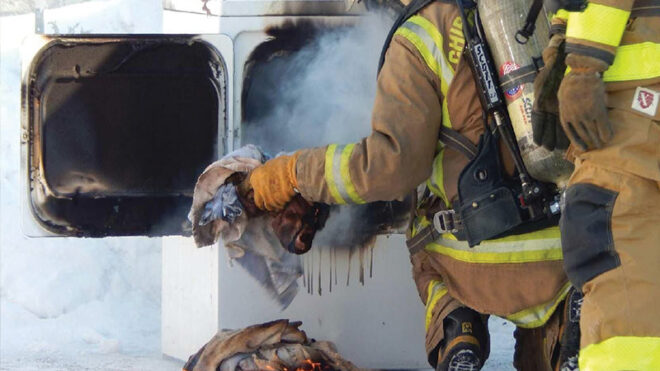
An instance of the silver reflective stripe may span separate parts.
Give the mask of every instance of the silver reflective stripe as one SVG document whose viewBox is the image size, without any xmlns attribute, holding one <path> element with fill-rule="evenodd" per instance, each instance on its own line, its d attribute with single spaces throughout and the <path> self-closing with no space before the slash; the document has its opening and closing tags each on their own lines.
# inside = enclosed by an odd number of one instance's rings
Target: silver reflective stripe
<svg viewBox="0 0 660 371">
<path fill-rule="evenodd" d="M 441 78 L 443 79 L 447 86 L 449 86 L 454 77 L 450 66 L 446 60 L 442 51 L 436 44 L 433 39 L 424 28 L 413 22 L 407 20 L 401 27 L 409 30 L 414 33 L 420 38 L 436 61 L 439 63 Z"/>
<path fill-rule="evenodd" d="M 332 169 L 334 181 L 338 192 L 345 201 L 348 202 L 352 200 L 349 194 L 344 180 L 342 176 L 341 169 L 341 164 L 342 154 L 346 146 L 347 145 L 338 145 L 335 150 L 333 157 Z"/>
<path fill-rule="evenodd" d="M 538 250 L 557 249 L 561 248 L 561 244 L 559 238 L 546 238 L 522 239 L 516 240 L 512 238 L 506 241 L 500 242 L 496 240 L 490 240 L 484 241 L 478 245 L 471 248 L 466 241 L 459 241 L 454 239 L 442 238 L 448 235 L 444 235 L 436 241 L 440 245 L 456 250 L 474 253 L 500 253 L 523 252 Z"/>
</svg>

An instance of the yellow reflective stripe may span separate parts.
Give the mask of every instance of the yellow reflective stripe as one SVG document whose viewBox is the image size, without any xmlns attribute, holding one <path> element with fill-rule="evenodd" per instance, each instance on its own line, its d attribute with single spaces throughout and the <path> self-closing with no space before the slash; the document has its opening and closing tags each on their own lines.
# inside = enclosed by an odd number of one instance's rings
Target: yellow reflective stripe
<svg viewBox="0 0 660 371">
<path fill-rule="evenodd" d="M 440 68 L 438 62 L 434 59 L 431 53 L 426 46 L 419 36 L 409 29 L 405 28 L 398 28 L 394 35 L 398 35 L 402 36 L 412 43 L 417 49 L 429 68 L 441 79 Z"/>
<path fill-rule="evenodd" d="M 432 178 L 430 178 L 426 181 L 426 185 L 430 190 L 433 194 L 438 195 L 442 194 L 441 190 L 439 190 L 432 180 Z"/>
<path fill-rule="evenodd" d="M 434 158 L 432 167 L 432 171 L 431 176 L 427 182 L 427 185 L 433 194 L 443 199 L 448 206 L 448 202 L 444 185 L 443 158 L 444 160 L 444 148 L 441 148 L 438 152 Z"/>
<path fill-rule="evenodd" d="M 546 261 L 554 261 L 562 259 L 562 253 L 561 248 L 553 249 L 545 249 L 514 252 L 474 252 L 462 250 L 458 250 L 441 245 L 437 243 L 432 243 L 426 246 L 426 250 L 442 254 L 457 260 L 470 263 L 485 264 L 518 263 L 522 263 Z"/>
<path fill-rule="evenodd" d="M 325 168 L 324 170 L 326 183 L 329 189 L 330 193 L 333 197 L 336 203 L 341 204 L 345 204 L 346 202 L 342 197 L 339 192 L 334 178 L 334 170 L 335 154 L 337 146 L 336 144 L 332 144 L 328 146 L 326 151 L 325 162 Z"/>
<path fill-rule="evenodd" d="M 431 22 L 420 16 L 416 15 L 407 20 L 394 34 L 399 35 L 405 38 L 415 46 L 429 68 L 437 75 L 441 82 L 441 93 L 446 96 L 450 84 L 453 78 L 454 73 L 453 69 L 447 60 L 443 52 L 443 39 L 441 34 Z"/>
<path fill-rule="evenodd" d="M 427 300 L 425 318 L 425 327 L 426 331 L 428 331 L 432 318 L 433 310 L 438 302 L 448 291 L 444 283 L 436 280 L 431 280 L 427 289 Z"/>
<path fill-rule="evenodd" d="M 519 241 L 535 240 L 558 239 L 560 238 L 560 231 L 558 226 L 554 226 L 533 232 L 517 235 L 512 235 L 486 241 L 488 244 L 499 243 L 520 242 Z M 444 239 L 450 240 L 457 241 L 457 238 L 452 234 L 443 234 L 441 237 Z"/>
<path fill-rule="evenodd" d="M 513 314 L 505 317 L 521 328 L 535 328 L 544 325 L 552 315 L 561 301 L 565 298 L 571 286 L 571 283 L 566 283 L 558 293 L 557 296 L 548 302 Z"/>
<path fill-rule="evenodd" d="M 447 127 L 452 129 L 452 125 L 450 116 L 448 110 L 447 100 L 445 96 L 442 103 L 442 124 Z"/>
<path fill-rule="evenodd" d="M 590 2 L 587 7 L 583 12 L 569 12 L 566 37 L 586 40 L 614 47 L 618 46 L 631 12 L 616 8 Z"/>
<path fill-rule="evenodd" d="M 351 179 L 350 174 L 350 167 L 349 169 L 350 160 L 355 144 L 353 143 L 345 146 L 341 154 L 340 167 L 341 180 L 342 180 L 345 191 L 352 202 L 362 204 L 366 202 L 359 196 Z"/>
<path fill-rule="evenodd" d="M 569 14 L 569 12 L 564 9 L 560 9 L 554 14 L 553 18 L 557 18 L 565 21 L 568 20 Z"/>
<path fill-rule="evenodd" d="M 651 42 L 641 43 L 619 46 L 617 50 L 613 64 L 609 68 L 603 75 L 604 81 L 609 82 L 640 80 L 660 77 L 660 44 Z"/>
<path fill-rule="evenodd" d="M 562 260 L 562 254 L 560 236 L 558 227 L 551 227 L 539 231 L 518 235 L 514 235 L 482 242 L 478 245 L 471 248 L 466 241 L 459 241 L 451 234 L 444 234 L 435 242 L 429 244 L 424 248 L 428 251 L 434 252 L 448 256 L 456 260 L 472 263 L 497 264 L 502 263 L 520 263 Z M 422 220 L 421 225 L 425 226 L 429 224 L 428 220 Z"/>
<path fill-rule="evenodd" d="M 441 82 L 443 86 L 441 89 L 442 93 L 446 96 L 448 89 L 448 87 L 453 79 L 454 73 L 453 67 L 449 63 L 443 51 L 444 49 L 444 44 L 443 37 L 439 30 L 427 19 L 418 15 L 416 15 L 408 19 L 408 21 L 421 27 L 429 35 L 433 42 L 437 51 L 435 57 L 441 65 Z"/>
<path fill-rule="evenodd" d="M 581 350 L 579 356 L 579 369 L 582 371 L 609 371 L 632 370 L 642 370 L 647 371 L 656 370 L 660 370 L 660 337 L 650 337 L 616 336 L 608 339 L 600 343 L 589 345 Z M 651 307 L 649 310 L 654 311 Z"/>
</svg>

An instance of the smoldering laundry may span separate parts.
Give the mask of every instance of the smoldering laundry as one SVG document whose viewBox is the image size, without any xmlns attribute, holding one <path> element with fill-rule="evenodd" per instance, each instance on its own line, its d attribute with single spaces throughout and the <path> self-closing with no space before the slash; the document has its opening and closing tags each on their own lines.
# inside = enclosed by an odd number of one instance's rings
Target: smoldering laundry
<svg viewBox="0 0 660 371">
<path fill-rule="evenodd" d="M 335 346 L 331 342 L 317 341 L 308 338 L 305 332 L 300 329 L 302 322 L 291 322 L 285 319 L 250 326 L 241 330 L 233 331 L 225 330 L 218 333 L 195 354 L 191 356 L 184 366 L 183 371 L 236 371 L 259 370 L 286 371 L 324 371 L 328 370 L 347 371 L 355 371 L 359 369 L 338 354 Z"/>
<path fill-rule="evenodd" d="M 266 161 L 263 154 L 256 146 L 245 146 L 227 155 L 207 167 L 198 179 L 194 189 L 193 202 L 188 218 L 192 223 L 194 240 L 198 247 L 211 245 L 222 239 L 229 258 L 244 267 L 277 301 L 283 307 L 288 306 L 295 296 L 298 289 L 297 279 L 302 273 L 301 263 L 295 255 L 288 254 L 281 247 L 264 217 L 254 218 L 248 223 L 248 216 L 239 200 L 235 187 L 228 181 L 231 176 L 248 172 Z"/>
</svg>

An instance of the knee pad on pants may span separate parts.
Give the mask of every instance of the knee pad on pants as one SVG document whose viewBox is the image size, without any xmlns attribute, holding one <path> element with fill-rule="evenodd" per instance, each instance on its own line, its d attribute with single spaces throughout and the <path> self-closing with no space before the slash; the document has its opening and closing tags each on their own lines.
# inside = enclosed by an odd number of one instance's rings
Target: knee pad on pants
<svg viewBox="0 0 660 371">
<path fill-rule="evenodd" d="M 570 186 L 567 190 L 565 196 L 565 206 L 560 221 L 561 236 L 565 270 L 570 280 L 580 291 L 585 283 L 597 276 L 621 265 L 618 253 L 614 250 L 611 223 L 613 209 L 618 193 L 610 190 L 586 183 L 580 183 Z"/>
</svg>

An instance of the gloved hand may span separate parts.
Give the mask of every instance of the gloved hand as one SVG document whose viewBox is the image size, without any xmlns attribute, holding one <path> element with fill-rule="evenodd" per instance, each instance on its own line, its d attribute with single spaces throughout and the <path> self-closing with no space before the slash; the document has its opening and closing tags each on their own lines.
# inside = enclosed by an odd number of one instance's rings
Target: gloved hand
<svg viewBox="0 0 660 371">
<path fill-rule="evenodd" d="M 291 253 L 298 254 L 303 254 L 310 250 L 316 232 L 324 227 L 326 221 L 329 213 L 329 206 L 318 203 L 311 204 L 305 200 L 298 194 L 287 204 L 285 208 L 274 216 L 271 225 L 282 246 Z"/>
<path fill-rule="evenodd" d="M 299 153 L 297 152 L 292 155 L 283 155 L 272 159 L 251 171 L 239 187 L 239 192 L 244 196 L 252 191 L 254 202 L 257 208 L 269 211 L 278 211 L 283 209 L 296 193 L 297 184 L 296 175 L 296 163 Z"/>
<path fill-rule="evenodd" d="M 564 75 L 566 67 L 565 62 L 565 34 L 557 33 L 551 38 L 548 46 L 544 49 L 543 54 L 544 67 L 538 74 L 534 82 L 534 102 L 531 119 L 532 121 L 533 139 L 536 144 L 542 146 L 551 151 L 555 149 L 567 149 L 569 141 L 560 124 L 557 94 L 558 89 Z"/>
<path fill-rule="evenodd" d="M 605 86 L 600 74 L 609 67 L 606 63 L 598 59 L 571 53 L 567 56 L 566 61 L 571 70 L 563 79 L 558 94 L 559 108 L 561 124 L 572 143 L 584 150 L 600 148 L 610 140 L 614 133 L 612 124 L 609 119 L 606 104 Z"/>
</svg>

